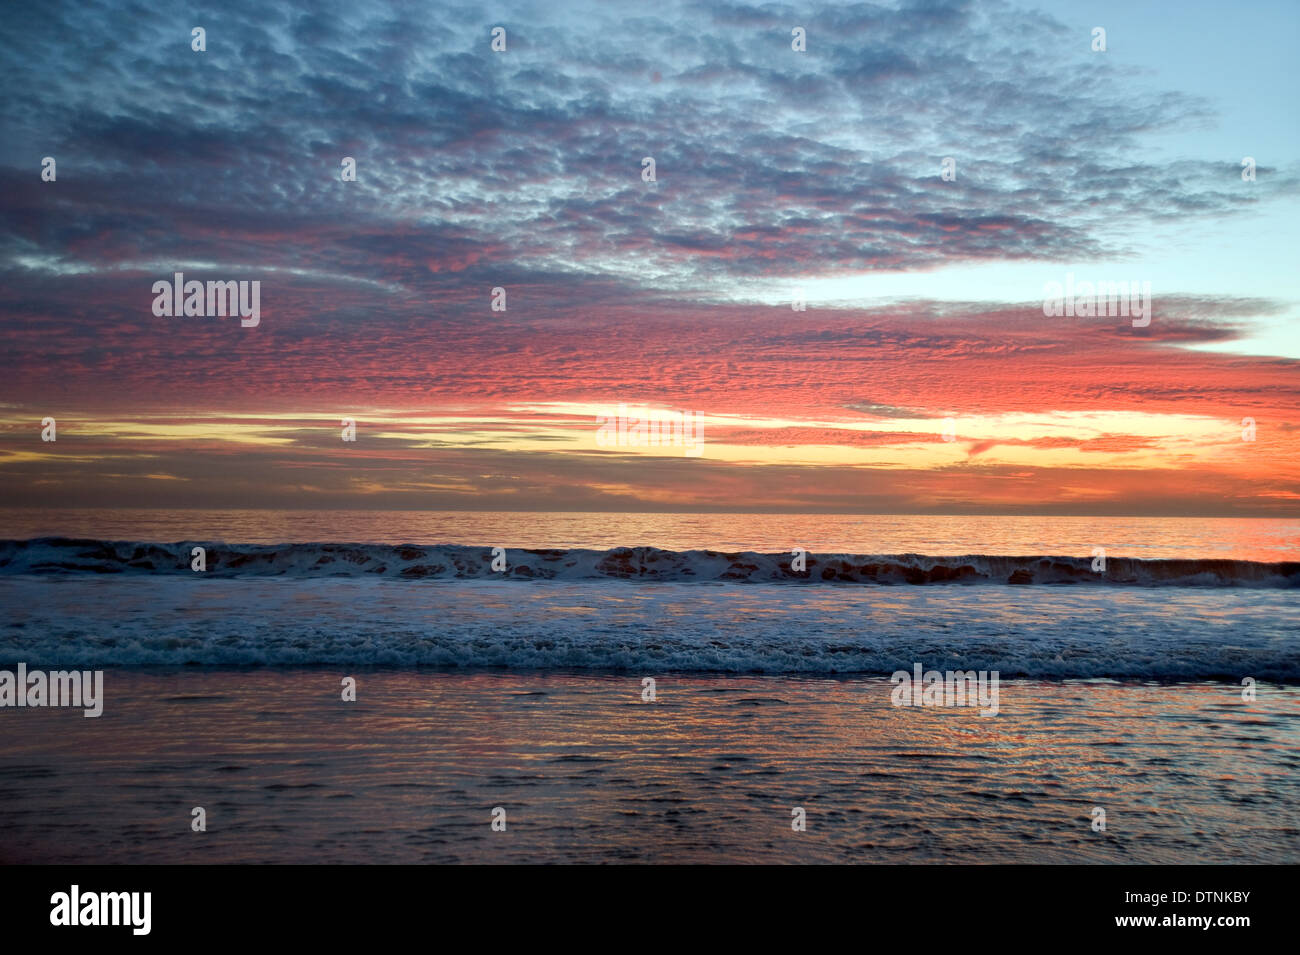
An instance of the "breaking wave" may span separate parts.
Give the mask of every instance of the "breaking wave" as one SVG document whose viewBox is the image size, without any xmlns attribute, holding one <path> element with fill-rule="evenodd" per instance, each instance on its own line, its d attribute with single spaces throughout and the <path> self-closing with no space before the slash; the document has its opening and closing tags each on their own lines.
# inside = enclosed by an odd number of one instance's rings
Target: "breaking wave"
<svg viewBox="0 0 1300 955">
<path fill-rule="evenodd" d="M 791 553 L 723 552 L 708 550 L 671 551 L 641 545 L 608 549 L 506 549 L 504 571 L 494 570 L 494 550 L 491 546 L 300 543 L 265 545 L 200 542 L 158 543 L 59 538 L 0 541 L 0 575 L 149 574 L 190 574 L 193 547 L 205 548 L 206 577 L 283 577 L 296 578 L 378 576 L 399 579 L 465 579 L 503 577 L 518 580 L 626 579 L 639 581 L 910 585 L 1029 585 L 1076 584 L 1089 586 L 1290 588 L 1300 586 L 1300 562 L 1259 562 L 1219 559 L 1170 559 L 1106 558 L 1104 569 L 1094 571 L 1091 557 L 970 555 L 964 556 L 806 554 L 806 570 L 793 570 Z"/>
</svg>

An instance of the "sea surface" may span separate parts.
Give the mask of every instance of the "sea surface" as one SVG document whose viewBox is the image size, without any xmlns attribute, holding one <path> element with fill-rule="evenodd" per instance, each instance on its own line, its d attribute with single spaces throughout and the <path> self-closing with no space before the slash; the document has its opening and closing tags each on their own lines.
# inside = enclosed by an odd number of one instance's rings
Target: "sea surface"
<svg viewBox="0 0 1300 955">
<path fill-rule="evenodd" d="M 56 665 L 372 665 L 748 673 L 887 674 L 914 666 L 992 670 L 1023 677 L 1300 682 L 1300 574 L 1295 521 L 738 515 L 663 515 L 359 512 L 8 512 L 0 542 L 0 661 Z M 195 548 L 203 548 L 203 570 L 195 571 Z"/>
<path fill-rule="evenodd" d="M 738 515 L 211 511 L 28 511 L 0 510 L 0 667 L 104 669 L 104 716 L 87 720 L 78 709 L 0 709 L 0 861 L 491 862 L 1300 862 L 1300 563 L 1300 522 L 1275 520 Z M 998 715 L 966 707 L 895 707 L 890 674 L 922 669 L 999 672 Z M 208 832 L 190 831 L 192 807 L 206 809 Z M 491 830 L 492 809 L 506 810 L 506 832 Z M 357 680 L 356 702 L 341 699 L 344 678 Z M 807 831 L 791 830 L 793 809 L 805 809 Z M 204 548 L 205 570 L 193 570 L 193 548 Z"/>
<path fill-rule="evenodd" d="M 650 546 L 668 550 L 783 551 L 799 546 L 813 553 L 965 555 L 1068 555 L 1090 558 L 1095 547 L 1119 557 L 1294 561 L 1300 558 L 1300 519 L 874 515 L 618 513 L 588 512 L 397 511 L 61 509 L 0 508 L 0 539 L 59 537 L 161 542 L 200 540 L 261 544 L 336 542 L 384 544 L 456 544 L 518 548 L 582 548 L 602 550 L 628 546 Z"/>
</svg>

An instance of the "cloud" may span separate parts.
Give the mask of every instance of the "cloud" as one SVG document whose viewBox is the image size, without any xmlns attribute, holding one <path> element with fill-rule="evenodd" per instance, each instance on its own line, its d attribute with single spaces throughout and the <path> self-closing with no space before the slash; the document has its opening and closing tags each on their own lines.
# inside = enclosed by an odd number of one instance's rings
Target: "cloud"
<svg viewBox="0 0 1300 955">
<path fill-rule="evenodd" d="M 174 258 L 348 274 L 404 287 L 416 300 L 451 286 L 564 275 L 574 285 L 602 276 L 636 287 L 687 291 L 754 277 L 918 268 L 953 262 L 1117 256 L 1127 251 L 1121 233 L 1097 227 L 1116 208 L 1134 221 L 1219 215 L 1249 205 L 1219 161 L 1159 163 L 1138 147 L 1143 137 L 1207 118 L 1207 104 L 1097 68 L 1074 30 L 1008 4 L 904 3 L 896 7 L 774 7 L 612 4 L 518 6 L 501 12 L 511 37 L 507 53 L 491 52 L 486 14 L 464 10 L 334 3 L 308 13 L 240 0 L 204 14 L 208 52 L 189 50 L 189 20 L 114 3 L 46 5 L 42 17 L 17 16 L 0 28 L 13 86 L 26 92 L 3 105 L 12 135 L 1 149 L 0 259 L 56 261 L 99 270 Z M 54 155 L 60 164 L 58 191 L 30 189 L 37 155 Z M 1254 197 L 1293 185 L 1295 176 L 1262 176 Z M 809 31 L 808 53 L 790 50 L 790 23 Z M 951 154 L 959 163 L 956 183 L 939 179 L 939 160 Z M 340 158 L 357 158 L 358 182 L 339 182 Z M 644 155 L 656 157 L 658 182 L 639 178 Z"/>
<path fill-rule="evenodd" d="M 1300 413 L 1295 361 L 1215 354 L 1261 317 L 1279 316 L 1288 304 L 1246 296 L 1162 295 L 1149 328 L 1109 319 L 1044 319 L 1038 304 L 913 302 L 810 310 L 736 304 L 766 280 L 1024 261 L 1123 261 L 1135 236 L 1163 221 L 1208 228 L 1225 216 L 1275 202 L 1298 184 L 1294 169 L 1268 166 L 1248 193 L 1223 157 L 1161 159 L 1156 136 L 1214 121 L 1207 103 L 1091 57 L 1079 28 L 1005 2 L 903 2 L 898 4 L 526 3 L 495 7 L 327 2 L 309 9 L 236 0 L 198 14 L 56 0 L 0 21 L 0 54 L 12 95 L 0 107 L 0 338 L 8 360 L 0 391 L 11 428 L 0 451 L 0 490 L 21 499 L 230 504 L 248 500 L 558 506 L 760 506 L 773 499 L 815 508 L 1012 506 L 1089 499 L 1107 507 L 1196 505 L 1163 474 L 1177 463 L 1209 495 L 1228 492 L 1240 509 L 1294 500 L 1296 457 L 1278 437 Z M 728 422 L 714 437 L 738 458 L 695 462 L 574 449 L 585 424 L 519 406 L 627 402 L 698 411 Z M 155 319 L 150 286 L 177 271 L 191 278 L 261 280 L 262 324 L 253 334 L 226 319 Z M 1236 421 L 1258 418 L 1261 438 L 1249 449 L 1200 434 L 1153 436 L 1140 422 Z M 86 421 L 53 448 L 31 448 L 27 422 L 52 413 Z M 364 449 L 341 458 L 326 419 L 373 414 Z M 176 437 L 107 426 L 163 413 L 214 432 Z M 1091 410 L 1131 419 L 1057 434 L 1032 429 Z M 263 413 L 287 423 L 241 441 L 221 426 Z M 436 434 L 401 435 L 410 413 L 463 417 Z M 950 416 L 963 437 L 948 448 L 933 437 Z M 489 28 L 506 25 L 509 51 L 491 52 Z M 39 182 L 41 156 L 57 158 L 58 182 Z M 847 457 L 814 465 L 804 459 L 826 445 Z M 342 157 L 357 159 L 358 181 L 339 181 Z M 808 52 L 790 50 L 794 25 L 807 28 Z M 207 29 L 207 52 L 189 49 L 194 25 Z M 494 287 L 508 289 L 508 311 L 489 309 Z M 641 180 L 644 156 L 655 157 L 657 182 Z M 954 183 L 938 176 L 945 156 L 957 160 Z"/>
</svg>

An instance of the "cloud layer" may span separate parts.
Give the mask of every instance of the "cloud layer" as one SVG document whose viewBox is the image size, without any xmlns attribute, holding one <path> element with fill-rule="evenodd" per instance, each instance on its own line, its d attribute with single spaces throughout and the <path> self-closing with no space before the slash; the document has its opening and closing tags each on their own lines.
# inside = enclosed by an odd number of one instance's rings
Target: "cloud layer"
<svg viewBox="0 0 1300 955">
<path fill-rule="evenodd" d="M 1151 137 L 1214 123 L 1206 102 L 1162 88 L 1088 50 L 1089 23 L 997 3 L 927 2 L 801 6 L 694 3 L 517 4 L 498 11 L 416 3 L 293 6 L 237 1 L 212 11 L 159 13 L 121 2 L 51 4 L 10 14 L 0 28 L 7 98 L 0 154 L 0 338 L 10 359 L 1 387 L 0 490 L 21 503 L 319 503 L 340 506 L 724 507 L 1057 509 L 1294 514 L 1300 491 L 1293 437 L 1300 392 L 1294 361 L 1215 352 L 1290 304 L 1250 297 L 1163 294 L 1152 326 L 1137 330 L 1122 319 L 1047 319 L 1034 303 L 910 302 L 792 310 L 762 303 L 757 284 L 971 263 L 1125 262 L 1137 231 L 1165 222 L 1214 223 L 1294 190 L 1294 175 L 1276 169 L 1245 191 L 1236 165 L 1215 157 L 1157 160 Z M 593 447 L 594 414 L 619 402 L 696 411 L 710 422 L 703 461 Z M 181 270 L 190 278 L 262 282 L 262 325 L 251 331 L 226 318 L 154 318 L 151 285 Z M 336 418 L 365 420 L 358 447 L 339 447 Z M 66 418 L 57 447 L 36 441 L 43 415 Z M 39 181 L 43 156 L 57 159 L 57 181 Z M 340 181 L 342 157 L 356 158 L 357 181 Z M 490 29 L 505 26 L 507 52 L 492 51 Z M 492 288 L 507 290 L 507 311 L 489 309 Z M 206 52 L 190 49 L 192 27 L 206 29 Z M 807 52 L 791 50 L 793 27 L 807 30 Z M 1244 417 L 1258 422 L 1256 441 L 1240 440 Z M 939 177 L 943 157 L 956 160 L 956 181 Z M 643 158 L 655 158 L 656 182 L 642 180 Z"/>
</svg>

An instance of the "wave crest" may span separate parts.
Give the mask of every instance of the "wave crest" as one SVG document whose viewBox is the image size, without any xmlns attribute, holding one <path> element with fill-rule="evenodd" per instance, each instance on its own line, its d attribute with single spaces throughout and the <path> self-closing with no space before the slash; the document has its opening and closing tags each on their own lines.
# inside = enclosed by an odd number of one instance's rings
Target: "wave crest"
<svg viewBox="0 0 1300 955">
<path fill-rule="evenodd" d="M 639 581 L 744 583 L 920 585 L 956 584 L 1013 585 L 1075 584 L 1094 586 L 1175 586 L 1285 588 L 1300 586 L 1300 562 L 1259 562 L 1218 559 L 1171 559 L 1107 558 L 1104 571 L 1093 571 L 1090 557 L 969 555 L 964 556 L 807 554 L 805 571 L 793 570 L 791 554 L 700 550 L 672 551 L 642 545 L 604 549 L 506 549 L 504 573 L 493 570 L 494 549 L 488 546 L 295 543 L 268 545 L 191 542 L 161 543 L 60 538 L 0 541 L 0 574 L 191 574 L 191 549 L 204 547 L 207 577 L 279 576 L 295 578 L 375 575 L 400 579 L 464 579 L 502 577 L 518 580 L 626 579 Z"/>
</svg>

